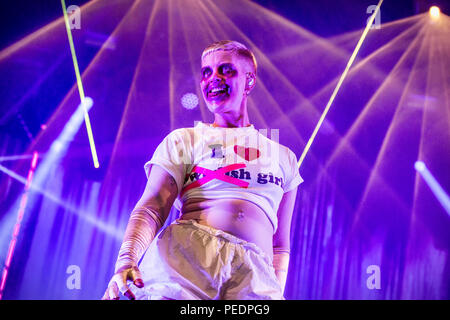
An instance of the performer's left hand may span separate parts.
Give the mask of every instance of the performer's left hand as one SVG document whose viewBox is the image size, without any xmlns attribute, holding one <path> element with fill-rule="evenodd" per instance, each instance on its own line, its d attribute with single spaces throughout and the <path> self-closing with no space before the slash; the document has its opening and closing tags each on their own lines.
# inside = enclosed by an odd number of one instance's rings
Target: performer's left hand
<svg viewBox="0 0 450 320">
<path fill-rule="evenodd" d="M 144 284 L 139 268 L 136 266 L 124 266 L 116 271 L 109 283 L 108 287 L 103 296 L 102 300 L 119 300 L 119 292 L 123 294 L 126 297 L 131 300 L 135 300 L 135 296 L 132 292 L 127 284 L 127 281 L 132 281 L 135 286 L 139 288 L 143 288 Z"/>
</svg>

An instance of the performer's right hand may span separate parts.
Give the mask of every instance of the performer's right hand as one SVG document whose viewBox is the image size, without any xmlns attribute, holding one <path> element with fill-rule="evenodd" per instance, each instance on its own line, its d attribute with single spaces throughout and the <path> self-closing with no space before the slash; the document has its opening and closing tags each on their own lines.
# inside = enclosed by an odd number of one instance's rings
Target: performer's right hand
<svg viewBox="0 0 450 320">
<path fill-rule="evenodd" d="M 108 287 L 105 293 L 102 298 L 102 300 L 119 300 L 119 292 L 129 299 L 134 301 L 135 297 L 127 284 L 127 281 L 132 281 L 135 286 L 139 288 L 144 288 L 144 283 L 140 271 L 136 265 L 132 266 L 124 266 L 118 269 L 109 282 Z"/>
</svg>

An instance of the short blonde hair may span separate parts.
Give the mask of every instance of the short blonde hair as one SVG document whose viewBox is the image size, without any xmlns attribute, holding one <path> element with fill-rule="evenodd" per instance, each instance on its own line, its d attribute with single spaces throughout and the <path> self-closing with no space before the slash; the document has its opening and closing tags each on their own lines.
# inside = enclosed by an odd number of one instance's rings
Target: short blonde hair
<svg viewBox="0 0 450 320">
<path fill-rule="evenodd" d="M 246 59 L 250 62 L 253 67 L 255 74 L 257 70 L 257 62 L 255 56 L 252 51 L 248 49 L 245 45 L 236 41 L 228 40 L 221 40 L 211 44 L 205 48 L 202 54 L 202 59 L 209 54 L 218 51 L 230 51 Z"/>
</svg>

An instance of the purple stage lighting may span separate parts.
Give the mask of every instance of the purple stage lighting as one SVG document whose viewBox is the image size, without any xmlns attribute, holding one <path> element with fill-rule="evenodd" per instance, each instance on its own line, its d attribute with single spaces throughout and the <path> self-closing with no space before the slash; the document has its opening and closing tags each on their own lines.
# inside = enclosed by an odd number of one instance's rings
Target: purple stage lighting
<svg viewBox="0 0 450 320">
<path fill-rule="evenodd" d="M 450 216 L 450 198 L 435 178 L 428 169 L 423 161 L 417 161 L 414 166 L 416 170 L 423 178 L 431 190 L 445 210 Z"/>
</svg>

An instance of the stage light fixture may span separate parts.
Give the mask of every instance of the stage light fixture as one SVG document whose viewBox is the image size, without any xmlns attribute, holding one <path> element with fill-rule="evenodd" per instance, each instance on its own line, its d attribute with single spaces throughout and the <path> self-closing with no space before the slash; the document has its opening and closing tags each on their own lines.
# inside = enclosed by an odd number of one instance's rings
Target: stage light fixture
<svg viewBox="0 0 450 320">
<path fill-rule="evenodd" d="M 186 93 L 186 95 L 185 93 L 181 99 L 181 102 L 184 108 L 189 109 L 193 109 L 198 106 L 199 100 L 196 94 L 192 93 Z"/>
<path fill-rule="evenodd" d="M 425 168 L 425 165 L 423 161 L 416 161 L 414 166 L 417 171 L 419 172 L 423 172 Z"/>
<path fill-rule="evenodd" d="M 429 13 L 431 17 L 431 18 L 435 19 L 439 18 L 440 14 L 440 11 L 439 7 L 435 6 L 433 6 L 429 9 Z"/>
</svg>

